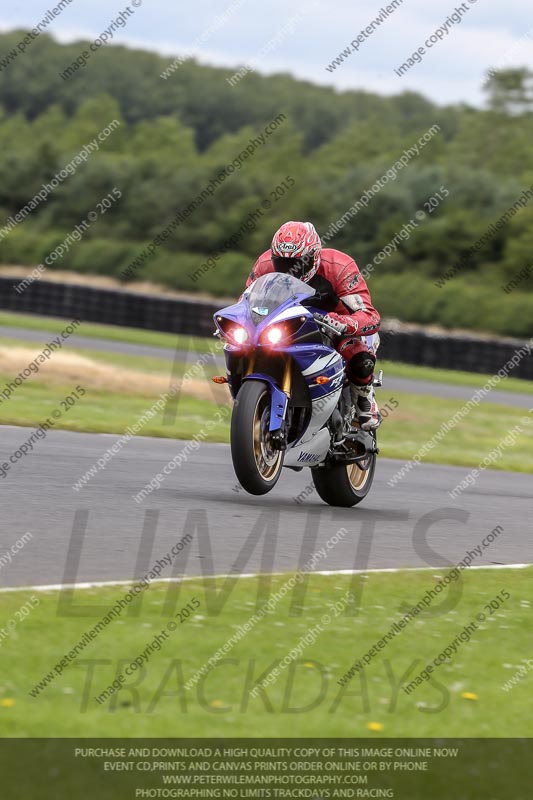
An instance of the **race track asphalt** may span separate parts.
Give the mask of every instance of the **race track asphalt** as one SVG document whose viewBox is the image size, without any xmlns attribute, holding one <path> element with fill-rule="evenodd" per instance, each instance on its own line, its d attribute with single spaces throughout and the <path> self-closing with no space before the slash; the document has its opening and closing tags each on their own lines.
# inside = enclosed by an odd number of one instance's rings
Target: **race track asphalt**
<svg viewBox="0 0 533 800">
<path fill-rule="evenodd" d="M 161 576 L 228 574 L 297 570 L 344 526 L 347 532 L 316 566 L 317 571 L 428 566 L 440 567 L 457 562 L 499 524 L 504 530 L 473 565 L 533 563 L 533 476 L 508 472 L 484 471 L 475 485 L 454 500 L 447 493 L 468 473 L 469 469 L 426 464 L 416 467 L 393 488 L 386 481 L 402 466 L 402 462 L 379 458 L 374 485 L 364 503 L 350 510 L 327 507 L 310 487 L 310 470 L 297 473 L 286 469 L 273 492 L 256 498 L 238 490 L 227 445 L 202 443 L 196 450 L 180 440 L 135 437 L 84 487 L 77 492 L 71 487 L 116 440 L 117 436 L 51 431 L 35 445 L 33 452 L 14 463 L 1 481 L 2 501 L 0 557 L 27 531 L 34 536 L 0 571 L 0 586 L 45 585 L 92 581 L 113 581 L 142 575 L 189 531 L 194 537 L 174 562 L 173 572 L 166 567 Z M 139 505 L 133 498 L 178 452 L 188 453 L 187 460 Z M 31 432 L 26 428 L 2 427 L 1 462 L 6 461 Z M 306 495 L 300 503 L 295 500 L 304 491 Z"/>
</svg>

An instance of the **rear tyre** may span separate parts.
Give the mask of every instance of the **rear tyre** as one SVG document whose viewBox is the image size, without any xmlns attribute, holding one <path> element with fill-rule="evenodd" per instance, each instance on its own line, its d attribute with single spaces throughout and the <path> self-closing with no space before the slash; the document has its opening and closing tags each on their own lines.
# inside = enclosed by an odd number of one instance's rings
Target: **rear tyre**
<svg viewBox="0 0 533 800">
<path fill-rule="evenodd" d="M 268 493 L 276 484 L 280 476 L 283 463 L 284 453 L 272 447 L 269 427 L 271 404 L 271 394 L 268 384 L 255 380 L 247 380 L 241 385 L 233 410 L 231 424 L 231 451 L 234 470 L 241 485 L 249 494 L 260 495 Z"/>
<path fill-rule="evenodd" d="M 372 485 L 376 463 L 376 454 L 370 454 L 365 464 L 368 468 L 363 471 L 357 464 L 339 465 L 313 468 L 311 472 L 316 490 L 322 500 L 332 506 L 351 507 L 361 502 L 368 494 Z"/>
</svg>

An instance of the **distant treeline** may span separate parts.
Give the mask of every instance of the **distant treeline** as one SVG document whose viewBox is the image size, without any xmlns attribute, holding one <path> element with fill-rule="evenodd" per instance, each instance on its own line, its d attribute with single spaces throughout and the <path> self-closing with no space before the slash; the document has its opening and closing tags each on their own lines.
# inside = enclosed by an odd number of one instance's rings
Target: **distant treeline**
<svg viewBox="0 0 533 800">
<path fill-rule="evenodd" d="M 364 271 L 380 311 L 409 321 L 432 322 L 521 336 L 533 336 L 533 191 L 533 105 L 528 88 L 533 75 L 524 70 L 493 71 L 486 82 L 487 111 L 461 105 L 440 107 L 412 91 L 388 98 L 361 91 L 339 92 L 281 75 L 263 77 L 251 71 L 233 86 L 228 82 L 238 65 L 230 70 L 208 67 L 187 59 L 166 80 L 160 77 L 172 59 L 116 46 L 103 47 L 67 80 L 60 76 L 89 44 L 61 45 L 42 33 L 26 51 L 7 59 L 28 32 L 17 31 L 0 37 L 0 262 L 112 275 L 124 281 L 147 279 L 178 289 L 228 295 L 239 293 L 256 255 L 266 249 L 276 228 L 287 219 L 312 219 L 327 245 L 350 252 Z"/>
</svg>

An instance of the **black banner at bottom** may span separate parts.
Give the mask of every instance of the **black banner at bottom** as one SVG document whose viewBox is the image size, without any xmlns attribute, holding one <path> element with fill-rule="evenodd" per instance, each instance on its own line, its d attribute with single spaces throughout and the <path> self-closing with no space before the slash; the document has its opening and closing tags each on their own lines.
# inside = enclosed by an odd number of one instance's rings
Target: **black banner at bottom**
<svg viewBox="0 0 533 800">
<path fill-rule="evenodd" d="M 528 800 L 533 796 L 533 739 L 231 739 L 0 739 L 1 797 L 5 800 L 84 800 L 97 797 L 101 800 L 134 800 L 138 798 L 282 798 L 395 798 L 401 800 Z"/>
</svg>

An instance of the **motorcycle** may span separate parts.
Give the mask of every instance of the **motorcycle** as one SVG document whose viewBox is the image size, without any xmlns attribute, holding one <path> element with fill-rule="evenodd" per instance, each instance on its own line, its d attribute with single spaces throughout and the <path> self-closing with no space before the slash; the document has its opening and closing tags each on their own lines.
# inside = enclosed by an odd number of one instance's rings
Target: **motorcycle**
<svg viewBox="0 0 533 800">
<path fill-rule="evenodd" d="M 223 339 L 227 376 L 215 376 L 216 383 L 227 383 L 234 402 L 231 423 L 231 455 L 236 476 L 244 489 L 255 496 L 270 492 L 279 479 L 283 467 L 298 471 L 305 466 L 310 468 L 316 490 L 323 501 L 334 506 L 350 507 L 359 503 L 367 496 L 373 481 L 378 450 L 375 432 L 367 432 L 360 429 L 351 400 L 344 359 L 332 346 L 337 334 L 326 322 L 320 309 L 320 293 L 290 274 L 270 273 L 256 279 L 246 290 L 238 302 L 219 311 L 214 315 L 215 335 Z M 375 386 L 382 385 L 382 371 L 374 381 Z"/>
</svg>

